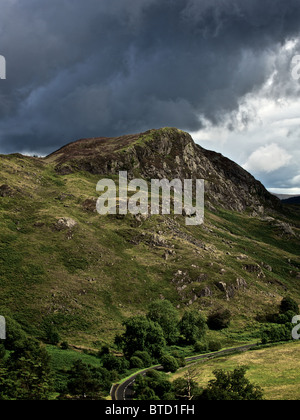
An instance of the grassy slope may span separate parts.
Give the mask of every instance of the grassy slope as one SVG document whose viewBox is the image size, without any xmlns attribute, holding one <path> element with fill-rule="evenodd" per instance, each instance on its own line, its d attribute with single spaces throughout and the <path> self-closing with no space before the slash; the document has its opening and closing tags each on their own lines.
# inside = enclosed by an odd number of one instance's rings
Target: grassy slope
<svg viewBox="0 0 300 420">
<path fill-rule="evenodd" d="M 300 303 L 300 291 L 299 282 L 289 271 L 299 271 L 299 240 L 284 236 L 268 222 L 231 212 L 221 211 L 216 215 L 207 211 L 205 226 L 186 228 L 183 217 L 152 217 L 141 224 L 131 216 L 121 219 L 111 216 L 100 216 L 95 212 L 86 210 L 83 205 L 84 200 L 97 197 L 96 188 L 98 177 L 85 173 L 57 175 L 50 164 L 46 164 L 40 159 L 26 158 L 14 155 L 0 157 L 0 185 L 7 184 L 16 190 L 14 196 L 0 198 L 0 280 L 1 294 L 0 313 L 11 315 L 31 333 L 40 336 L 44 322 L 53 321 L 57 326 L 63 339 L 71 343 L 97 349 L 103 343 L 111 343 L 116 333 L 121 331 L 124 317 L 143 312 L 149 302 L 162 296 L 170 300 L 181 311 L 186 308 L 197 290 L 210 286 L 214 296 L 197 299 L 193 305 L 206 313 L 218 306 L 228 307 L 234 315 L 232 326 L 222 337 L 225 345 L 254 338 L 258 325 L 254 317 L 258 313 L 273 309 L 287 291 Z M 215 281 L 234 283 L 237 277 L 243 277 L 249 285 L 248 290 L 238 292 L 234 299 L 227 301 L 223 293 L 214 286 Z M 257 275 L 243 271 L 243 265 L 263 262 L 273 267 L 272 273 L 264 269 L 265 278 L 258 279 Z M 158 233 L 175 253 L 166 261 L 163 257 L 166 248 L 152 245 L 146 240 Z M 56 230 L 54 226 L 59 217 L 70 217 L 76 220 L 77 225 L 72 232 Z M 172 280 L 178 270 L 187 273 L 189 280 L 184 291 L 178 292 Z M 204 248 L 191 244 L 191 237 L 204 244 Z M 208 278 L 199 281 L 199 274 L 206 274 Z M 246 255 L 243 260 L 239 259 L 242 253 Z M 298 224 L 296 214 L 292 220 Z"/>
<path fill-rule="evenodd" d="M 190 367 L 195 375 L 200 386 L 205 387 L 210 379 L 214 379 L 213 371 L 217 369 L 222 369 L 229 371 L 239 366 L 247 366 L 248 370 L 246 376 L 251 382 L 262 387 L 264 392 L 264 398 L 268 400 L 300 400 L 300 390 L 299 386 L 300 380 L 300 363 L 298 355 L 300 342 L 296 341 L 290 343 L 238 354 L 202 362 L 197 362 Z M 187 368 L 182 369 L 172 376 L 172 380 L 184 376 Z"/>
</svg>

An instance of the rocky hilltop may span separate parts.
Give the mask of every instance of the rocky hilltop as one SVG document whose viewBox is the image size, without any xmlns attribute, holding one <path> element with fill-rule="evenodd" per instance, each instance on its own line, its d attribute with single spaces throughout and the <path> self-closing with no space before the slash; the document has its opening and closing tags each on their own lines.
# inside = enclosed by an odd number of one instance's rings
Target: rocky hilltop
<svg viewBox="0 0 300 420">
<path fill-rule="evenodd" d="M 212 208 L 219 206 L 228 209 L 242 212 L 248 209 L 260 214 L 264 213 L 265 209 L 272 210 L 279 210 L 281 206 L 280 200 L 268 192 L 261 183 L 241 167 L 232 161 L 218 153 L 204 149 L 194 142 L 189 134 L 175 128 L 164 128 L 157 130 L 150 130 L 144 133 L 113 138 L 98 138 L 84 139 L 71 143 L 48 156 L 45 161 L 55 163 L 56 172 L 63 174 L 69 174 L 79 170 L 101 175 L 113 175 L 126 169 L 130 177 L 142 177 L 146 179 L 157 178 L 203 179 L 207 182 L 205 186 L 206 194 L 206 204 Z"/>
</svg>

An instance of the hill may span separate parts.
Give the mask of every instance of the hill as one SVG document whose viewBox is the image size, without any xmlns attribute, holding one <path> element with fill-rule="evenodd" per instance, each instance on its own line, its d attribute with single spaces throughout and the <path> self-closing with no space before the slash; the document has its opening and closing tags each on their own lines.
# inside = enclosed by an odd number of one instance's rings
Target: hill
<svg viewBox="0 0 300 420">
<path fill-rule="evenodd" d="M 288 204 L 300 204 L 300 196 L 295 196 L 297 197 L 293 197 L 286 199 L 282 200 L 283 203 Z"/>
<path fill-rule="evenodd" d="M 112 344 L 115 335 L 123 331 L 122 322 L 127 316 L 144 313 L 149 302 L 159 298 L 170 300 L 180 312 L 192 306 L 206 314 L 218 307 L 229 308 L 233 315 L 233 322 L 224 340 L 239 341 L 255 334 L 259 325 L 256 319 L 257 314 L 271 311 L 287 293 L 300 303 L 299 213 L 297 209 L 283 206 L 279 199 L 267 192 L 263 185 L 238 165 L 219 154 L 206 150 L 195 144 L 189 134 L 173 128 L 166 128 L 112 139 L 105 138 L 83 139 L 72 143 L 44 158 L 27 157 L 17 154 L 0 156 L 0 273 L 1 295 L 0 313 L 14 318 L 31 334 L 41 338 L 46 325 L 54 324 L 63 339 L 74 345 L 98 349 L 103 343 Z M 102 177 L 116 179 L 119 170 L 127 170 L 130 177 L 155 178 L 205 178 L 206 209 L 204 225 L 190 227 L 185 225 L 185 218 L 174 214 L 147 217 L 114 215 L 100 216 L 96 211 L 96 184 Z"/>
</svg>

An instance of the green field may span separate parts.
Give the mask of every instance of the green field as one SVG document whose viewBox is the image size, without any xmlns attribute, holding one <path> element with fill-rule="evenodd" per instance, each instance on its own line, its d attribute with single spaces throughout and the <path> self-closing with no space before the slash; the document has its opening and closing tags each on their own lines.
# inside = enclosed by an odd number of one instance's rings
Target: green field
<svg viewBox="0 0 300 420">
<path fill-rule="evenodd" d="M 205 387 L 210 379 L 214 378 L 213 371 L 217 369 L 223 369 L 227 371 L 232 371 L 235 367 L 246 366 L 250 369 L 247 372 L 246 377 L 253 383 L 260 386 L 264 392 L 264 399 L 269 400 L 300 400 L 300 361 L 299 357 L 300 343 L 296 341 L 287 344 L 283 344 L 261 349 L 214 359 L 209 361 L 203 361 L 192 364 L 188 366 L 193 369 L 193 373 L 197 377 L 197 381 L 200 386 Z M 183 377 L 188 367 L 185 367 L 172 376 L 172 380 L 179 377 Z"/>
</svg>

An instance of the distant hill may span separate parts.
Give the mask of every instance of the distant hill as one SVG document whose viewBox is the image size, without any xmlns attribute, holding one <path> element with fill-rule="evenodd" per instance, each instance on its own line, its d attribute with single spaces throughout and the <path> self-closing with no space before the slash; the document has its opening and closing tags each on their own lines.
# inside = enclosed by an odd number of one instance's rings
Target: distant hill
<svg viewBox="0 0 300 420">
<path fill-rule="evenodd" d="M 289 204 L 300 204 L 300 196 L 295 196 L 297 197 L 291 197 L 287 199 L 283 199 L 282 202 L 282 203 Z"/>
</svg>

